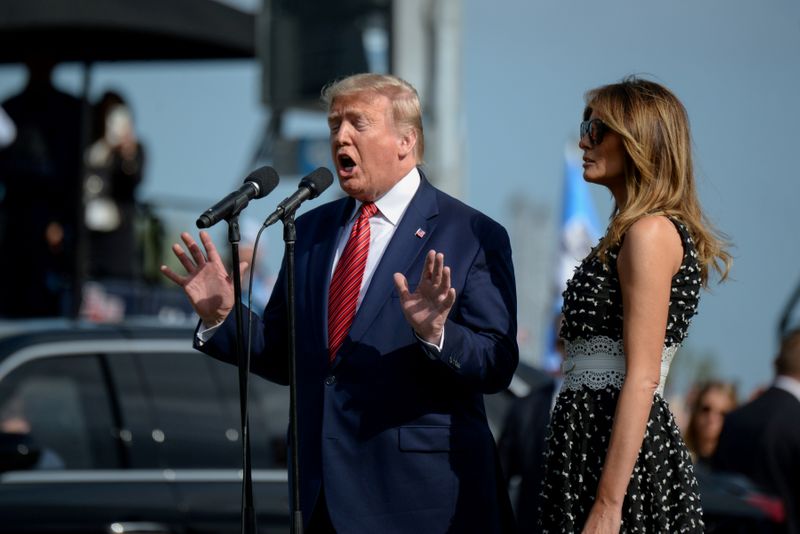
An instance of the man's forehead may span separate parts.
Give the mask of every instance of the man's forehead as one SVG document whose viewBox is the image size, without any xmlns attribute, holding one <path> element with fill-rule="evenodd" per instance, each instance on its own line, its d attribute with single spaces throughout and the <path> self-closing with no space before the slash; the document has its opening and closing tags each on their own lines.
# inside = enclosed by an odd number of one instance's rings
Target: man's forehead
<svg viewBox="0 0 800 534">
<path fill-rule="evenodd" d="M 386 108 L 390 103 L 389 99 L 383 95 L 372 91 L 366 90 L 342 95 L 335 97 L 331 103 L 328 115 L 333 116 L 351 112 L 362 112 L 369 108 Z"/>
</svg>

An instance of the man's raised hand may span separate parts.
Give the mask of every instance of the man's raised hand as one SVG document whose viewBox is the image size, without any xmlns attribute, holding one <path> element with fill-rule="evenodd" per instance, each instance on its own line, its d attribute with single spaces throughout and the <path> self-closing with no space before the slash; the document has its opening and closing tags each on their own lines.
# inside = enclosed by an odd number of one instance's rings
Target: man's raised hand
<svg viewBox="0 0 800 534">
<path fill-rule="evenodd" d="M 455 302 L 456 292 L 451 286 L 451 277 L 450 268 L 444 265 L 444 254 L 430 250 L 426 257 L 421 276 L 419 285 L 412 294 L 409 290 L 408 283 L 404 275 L 400 273 L 394 273 L 394 283 L 400 298 L 400 304 L 405 318 L 420 338 L 435 345 L 439 345 L 443 335 L 445 323 L 450 310 Z"/>
<path fill-rule="evenodd" d="M 188 232 L 181 233 L 181 238 L 189 252 L 189 255 L 179 243 L 173 244 L 172 251 L 186 270 L 186 275 L 179 275 L 165 265 L 161 265 L 161 272 L 168 278 L 183 288 L 193 307 L 205 326 L 212 326 L 222 322 L 232 310 L 234 302 L 234 295 L 232 279 L 224 265 L 208 232 L 200 231 L 200 238 L 206 253 L 204 253 Z M 247 269 L 247 262 L 241 262 L 241 270 Z"/>
</svg>

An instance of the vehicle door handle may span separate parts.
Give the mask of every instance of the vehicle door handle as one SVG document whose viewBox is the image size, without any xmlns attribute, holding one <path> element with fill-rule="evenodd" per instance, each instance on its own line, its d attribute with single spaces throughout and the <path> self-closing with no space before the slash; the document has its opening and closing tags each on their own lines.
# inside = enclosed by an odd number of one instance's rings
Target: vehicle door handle
<svg viewBox="0 0 800 534">
<path fill-rule="evenodd" d="M 139 534 L 143 533 L 152 534 L 171 534 L 171 531 L 168 526 L 159 523 L 147 522 L 114 522 L 107 527 L 107 534 Z"/>
</svg>

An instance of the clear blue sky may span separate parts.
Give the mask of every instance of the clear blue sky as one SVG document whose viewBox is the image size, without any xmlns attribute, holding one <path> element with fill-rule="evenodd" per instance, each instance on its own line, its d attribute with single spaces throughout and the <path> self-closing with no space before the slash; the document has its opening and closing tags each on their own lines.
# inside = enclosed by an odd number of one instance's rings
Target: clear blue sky
<svg viewBox="0 0 800 534">
<path fill-rule="evenodd" d="M 799 174 L 793 157 L 800 142 L 800 5 L 793 1 L 679 0 L 658 3 L 629 0 L 541 2 L 522 0 L 464 0 L 463 83 L 467 137 L 468 194 L 465 200 L 501 222 L 510 223 L 505 211 L 512 195 L 527 195 L 531 200 L 550 207 L 555 219 L 559 207 L 564 144 L 576 136 L 585 90 L 636 73 L 647 74 L 671 87 L 686 105 L 692 123 L 700 197 L 710 218 L 735 242 L 732 280 L 704 295 L 686 345 L 691 351 L 714 354 L 721 376 L 738 380 L 744 392 L 770 380 L 778 314 L 800 278 Z M 252 62 L 102 65 L 95 67 L 93 93 L 115 86 L 128 97 L 149 156 L 146 179 L 139 196 L 144 200 L 169 202 L 172 196 L 194 199 L 201 208 L 227 192 L 246 176 L 265 115 L 259 103 L 260 72 Z M 20 88 L 25 79 L 20 67 L 0 67 L 0 97 L 4 98 Z M 76 92 L 80 81 L 75 69 L 61 68 L 56 79 L 65 89 Z M 275 202 L 293 190 L 292 183 L 250 208 L 267 213 Z M 612 208 L 608 195 L 598 188 L 593 195 L 602 217 Z M 270 237 L 270 261 L 277 262 L 281 252 L 280 235 Z M 180 225 L 189 229 L 198 213 L 189 209 Z M 252 8 L 256 0 L 230 2 Z M 333 198 L 333 187 L 324 197 Z"/>
</svg>

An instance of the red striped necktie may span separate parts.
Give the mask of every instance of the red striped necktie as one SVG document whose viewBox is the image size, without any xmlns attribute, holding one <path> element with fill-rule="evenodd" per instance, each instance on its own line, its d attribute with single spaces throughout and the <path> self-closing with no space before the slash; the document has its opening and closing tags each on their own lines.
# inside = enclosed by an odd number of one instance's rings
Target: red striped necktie
<svg viewBox="0 0 800 534">
<path fill-rule="evenodd" d="M 351 231 L 349 238 L 336 267 L 330 284 L 328 314 L 328 330 L 329 352 L 330 361 L 333 361 L 347 334 L 354 318 L 369 250 L 370 236 L 370 227 L 369 218 L 378 211 L 377 206 L 370 202 L 361 204 L 359 215 Z"/>
</svg>

